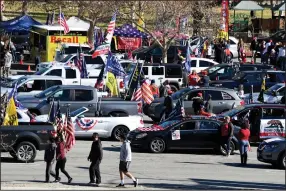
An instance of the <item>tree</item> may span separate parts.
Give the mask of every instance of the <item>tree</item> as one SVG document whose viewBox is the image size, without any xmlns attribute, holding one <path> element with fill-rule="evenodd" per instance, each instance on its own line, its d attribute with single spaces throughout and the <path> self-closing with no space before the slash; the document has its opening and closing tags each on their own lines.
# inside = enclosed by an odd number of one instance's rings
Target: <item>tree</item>
<svg viewBox="0 0 286 191">
<path fill-rule="evenodd" d="M 132 1 L 130 2 L 123 2 L 122 7 L 120 11 L 120 16 L 122 20 L 132 23 L 137 27 L 141 27 L 143 31 L 149 34 L 149 35 L 154 41 L 160 47 L 162 51 L 162 61 L 167 64 L 167 51 L 175 38 L 179 33 L 179 29 L 177 25 L 178 18 L 183 15 L 184 16 L 188 15 L 191 8 L 191 1 L 182 1 L 178 2 L 174 1 Z M 143 19 L 145 26 L 140 26 L 130 13 L 130 9 L 136 15 L 138 19 Z M 149 17 L 143 18 L 141 17 L 143 11 L 144 15 Z"/>
</svg>

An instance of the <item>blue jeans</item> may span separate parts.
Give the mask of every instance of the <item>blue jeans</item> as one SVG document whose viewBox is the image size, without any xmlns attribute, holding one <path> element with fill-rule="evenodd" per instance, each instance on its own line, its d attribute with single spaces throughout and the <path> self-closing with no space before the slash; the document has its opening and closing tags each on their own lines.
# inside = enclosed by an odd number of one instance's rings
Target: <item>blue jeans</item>
<svg viewBox="0 0 286 191">
<path fill-rule="evenodd" d="M 221 145 L 224 146 L 222 147 L 226 149 L 226 154 L 230 154 L 230 144 L 232 137 L 227 136 L 223 136 L 222 138 L 221 136 Z"/>
<path fill-rule="evenodd" d="M 245 140 L 241 140 L 240 143 L 240 153 L 241 155 L 246 154 L 247 154 L 249 143 L 249 141 Z"/>
</svg>

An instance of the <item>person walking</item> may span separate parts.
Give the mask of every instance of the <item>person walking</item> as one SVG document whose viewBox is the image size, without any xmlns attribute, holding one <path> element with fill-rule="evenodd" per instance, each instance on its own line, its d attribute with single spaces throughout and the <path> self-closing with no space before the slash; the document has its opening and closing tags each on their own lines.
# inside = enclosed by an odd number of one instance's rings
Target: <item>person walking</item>
<svg viewBox="0 0 286 191">
<path fill-rule="evenodd" d="M 195 115 L 200 115 L 200 113 L 201 109 L 204 104 L 203 97 L 202 93 L 198 93 L 198 96 L 195 97 L 191 100 L 193 100 L 193 104 L 192 105 Z"/>
<path fill-rule="evenodd" d="M 124 175 L 125 175 L 131 179 L 133 180 L 134 187 L 137 187 L 138 185 L 138 179 L 133 176 L 129 171 L 130 163 L 131 165 L 132 156 L 130 142 L 127 138 L 125 134 L 121 134 L 120 137 L 120 142 L 122 142 L 122 145 L 120 151 L 120 158 L 119 169 L 120 177 L 121 181 L 119 185 L 115 186 L 118 187 L 124 187 Z"/>
<path fill-rule="evenodd" d="M 103 154 L 102 146 L 98 133 L 93 133 L 92 139 L 93 137 L 93 142 L 91 148 L 90 153 L 88 157 L 88 161 L 92 162 L 89 168 L 90 181 L 89 184 L 96 184 L 98 187 L 101 182 L 100 167 L 99 167 L 102 160 Z M 96 182 L 95 180 L 96 177 Z"/>
<path fill-rule="evenodd" d="M 238 56 L 238 60 L 240 60 L 242 52 L 244 46 L 244 42 L 243 42 L 242 38 L 240 38 L 238 43 L 237 46 Z"/>
<path fill-rule="evenodd" d="M 172 91 L 170 90 L 168 90 L 168 95 L 169 96 L 165 97 L 164 101 L 164 105 L 165 109 L 163 113 L 163 116 L 161 116 L 161 120 L 159 121 L 162 121 L 168 118 L 173 109 L 174 105 L 173 107 L 173 100 L 171 94 L 172 96 Z"/>
<path fill-rule="evenodd" d="M 150 88 L 152 92 L 154 98 L 158 98 L 159 96 L 159 89 L 155 83 L 155 80 L 151 80 Z"/>
<path fill-rule="evenodd" d="M 230 149 L 230 145 L 231 139 L 233 135 L 234 128 L 232 123 L 230 122 L 230 118 L 231 117 L 227 116 L 224 118 L 224 122 L 221 126 L 221 146 L 224 147 L 225 147 L 226 144 L 226 156 L 229 156 L 231 151 Z"/>
<path fill-rule="evenodd" d="M 55 159 L 56 150 L 57 146 L 53 137 L 50 137 L 49 139 L 49 143 L 46 149 L 45 148 L 44 160 L 46 163 L 46 171 L 45 178 L 46 176 L 45 182 L 47 183 L 51 183 L 50 179 L 50 175 L 55 178 L 56 176 L 55 172 L 52 170 L 52 166 Z M 61 178 L 59 177 L 58 179 L 60 180 Z"/>
<path fill-rule="evenodd" d="M 248 157 L 247 153 L 250 148 L 249 140 L 250 134 L 249 126 L 249 122 L 247 121 L 248 122 L 244 122 L 239 132 L 240 146 L 240 151 L 241 163 L 242 165 L 246 165 L 247 163 L 247 155 Z"/>
<path fill-rule="evenodd" d="M 255 65 L 256 61 L 256 57 L 258 45 L 257 37 L 254 37 L 252 41 L 250 47 L 251 52 L 252 50 L 252 57 L 251 59 Z"/>
<path fill-rule="evenodd" d="M 10 49 L 7 49 L 5 54 L 4 61 L 5 65 L 5 69 L 4 74 L 6 74 L 2 76 L 6 76 L 7 79 L 10 71 L 10 70 L 13 58 L 12 59 L 12 55 L 9 50 Z"/>
<path fill-rule="evenodd" d="M 71 183 L 72 179 L 65 169 L 65 165 L 67 160 L 66 159 L 66 154 L 65 147 L 63 139 L 59 136 L 58 136 L 56 140 L 57 147 L 56 152 L 56 157 L 57 161 L 55 170 L 56 172 L 56 177 L 55 182 L 59 182 L 60 181 L 59 176 L 59 171 L 60 169 L 62 173 L 65 174 L 68 179 L 68 183 Z"/>
</svg>

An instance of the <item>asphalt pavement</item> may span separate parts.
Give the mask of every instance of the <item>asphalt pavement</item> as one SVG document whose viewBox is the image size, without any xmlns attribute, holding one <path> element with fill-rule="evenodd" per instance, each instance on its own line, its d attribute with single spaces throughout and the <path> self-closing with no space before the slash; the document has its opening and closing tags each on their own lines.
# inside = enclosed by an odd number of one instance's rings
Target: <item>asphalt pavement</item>
<svg viewBox="0 0 286 191">
<path fill-rule="evenodd" d="M 271 165 L 260 163 L 256 158 L 256 148 L 253 147 L 249 157 L 248 166 L 244 167 L 240 165 L 240 158 L 238 154 L 227 157 L 215 154 L 213 151 L 206 151 L 202 152 L 196 151 L 171 151 L 167 153 L 160 154 L 133 152 L 130 171 L 135 177 L 139 178 L 139 185 L 135 190 L 160 190 L 173 189 L 188 190 L 193 189 L 226 190 L 237 189 L 285 190 L 285 171 L 281 170 L 273 169 Z M 89 179 L 89 173 L 88 169 L 90 164 L 87 160 L 91 144 L 91 140 L 77 140 L 75 147 L 67 154 L 67 158 L 66 169 L 73 178 L 73 182 L 68 186 L 67 179 L 61 173 L 62 183 L 44 183 L 45 175 L 45 163 L 43 160 L 43 151 L 39 152 L 34 163 L 19 163 L 15 161 L 6 153 L 2 153 L 1 162 L 1 189 L 18 190 L 33 190 L 54 189 L 52 190 L 64 189 L 91 190 L 89 189 L 108 190 L 113 190 L 120 181 L 118 171 L 118 167 L 120 142 L 102 141 L 104 152 L 103 160 L 101 165 L 102 183 L 101 187 L 97 188 L 88 185 Z M 133 190 L 132 180 L 125 179 L 126 189 Z"/>
</svg>

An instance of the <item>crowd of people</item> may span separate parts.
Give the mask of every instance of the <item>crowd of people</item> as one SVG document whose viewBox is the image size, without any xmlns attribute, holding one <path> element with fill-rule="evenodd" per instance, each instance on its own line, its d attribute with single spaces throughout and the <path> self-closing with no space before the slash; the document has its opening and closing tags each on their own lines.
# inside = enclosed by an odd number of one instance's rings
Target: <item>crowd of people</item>
<svg viewBox="0 0 286 191">
<path fill-rule="evenodd" d="M 59 175 L 59 169 L 67 178 L 69 183 L 71 183 L 73 179 L 65 169 L 66 163 L 67 162 L 65 146 L 64 147 L 65 141 L 59 136 L 55 137 L 50 137 L 48 146 L 45 151 L 44 159 L 46 163 L 46 167 L 45 180 L 46 183 L 51 183 L 50 176 L 55 178 L 54 182 L 60 182 L 61 178 Z M 100 170 L 100 165 L 102 161 L 103 157 L 103 152 L 102 145 L 98 133 L 93 133 L 93 141 L 90 152 L 87 158 L 87 160 L 91 162 L 89 169 L 90 185 L 99 186 L 102 182 Z M 120 177 L 120 183 L 115 187 L 124 187 L 125 185 L 124 180 L 124 176 L 126 176 L 132 180 L 134 187 L 138 187 L 138 179 L 133 176 L 129 171 L 130 166 L 132 159 L 132 155 L 130 143 L 125 134 L 120 134 L 120 140 L 122 143 L 120 151 L 119 171 Z M 56 160 L 55 173 L 52 169 L 53 164 Z"/>
</svg>

